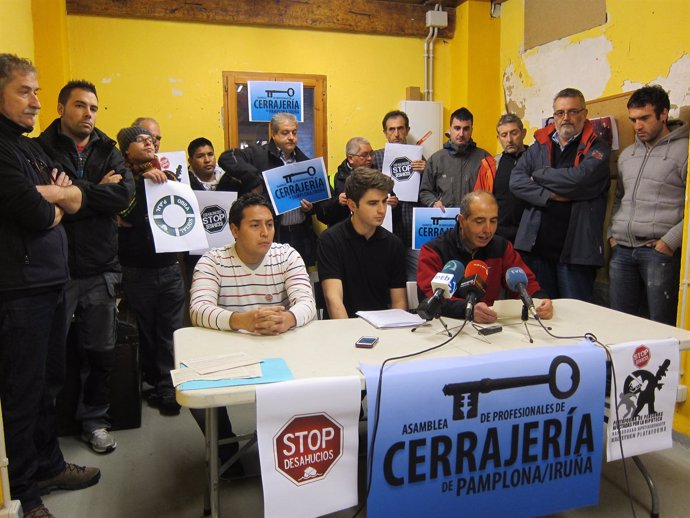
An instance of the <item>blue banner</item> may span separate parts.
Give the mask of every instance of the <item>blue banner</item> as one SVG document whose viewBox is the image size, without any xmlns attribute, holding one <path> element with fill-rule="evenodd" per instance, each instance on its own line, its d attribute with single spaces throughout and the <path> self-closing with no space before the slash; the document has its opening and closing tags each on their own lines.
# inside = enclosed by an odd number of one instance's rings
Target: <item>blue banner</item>
<svg viewBox="0 0 690 518">
<path fill-rule="evenodd" d="M 331 198 L 327 174 L 322 157 L 306 161 L 297 162 L 262 172 L 264 180 L 276 214 L 280 214 L 299 207 L 302 199 L 313 203 Z"/>
<path fill-rule="evenodd" d="M 375 443 L 372 474 L 372 486 L 367 505 L 367 517 L 373 518 L 434 516 L 438 518 L 463 516 L 480 517 L 528 517 L 553 513 L 566 509 L 597 504 L 602 454 L 605 374 L 605 356 L 602 350 L 586 342 L 578 345 L 559 347 L 541 347 L 474 356 L 447 358 L 398 363 L 387 366 L 384 372 L 378 429 L 374 443 L 372 436 L 375 419 L 375 404 L 380 366 L 364 365 L 369 405 L 369 444 Z"/>
<path fill-rule="evenodd" d="M 445 208 L 445 212 L 439 208 L 421 208 L 415 207 L 413 210 L 413 233 L 412 240 L 414 249 L 420 249 L 423 245 L 444 233 L 447 230 L 454 228 L 460 211 L 460 208 Z"/>
<path fill-rule="evenodd" d="M 303 83 L 297 82 L 253 81 L 247 81 L 248 88 L 249 118 L 250 122 L 269 122 L 274 114 L 281 113 L 289 113 L 295 115 L 299 123 L 303 121 Z"/>
</svg>

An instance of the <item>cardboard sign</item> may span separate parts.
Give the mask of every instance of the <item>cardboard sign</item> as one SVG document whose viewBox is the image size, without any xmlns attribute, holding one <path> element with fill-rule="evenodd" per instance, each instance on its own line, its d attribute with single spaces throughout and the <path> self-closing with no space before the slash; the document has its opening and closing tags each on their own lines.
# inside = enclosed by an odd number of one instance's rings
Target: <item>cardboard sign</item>
<svg viewBox="0 0 690 518">
<path fill-rule="evenodd" d="M 269 122 L 276 113 L 289 113 L 294 115 L 298 122 L 303 122 L 303 83 L 298 82 L 247 81 L 248 88 L 249 118 L 250 122 Z"/>
<path fill-rule="evenodd" d="M 413 249 L 420 249 L 423 245 L 441 235 L 448 230 L 455 228 L 457 218 L 460 213 L 460 208 L 445 208 L 445 212 L 439 208 L 421 208 L 413 207 L 412 244 Z"/>
<path fill-rule="evenodd" d="M 208 244 L 203 226 L 201 221 L 198 203 L 193 191 L 189 186 L 180 182 L 168 181 L 162 184 L 157 184 L 146 178 L 145 186 L 149 223 L 153 235 L 156 253 L 186 251 L 207 248 Z"/>
<path fill-rule="evenodd" d="M 330 198 L 330 188 L 327 174 L 322 157 L 305 161 L 297 162 L 265 171 L 262 174 L 273 206 L 276 214 L 282 214 L 290 210 L 299 208 L 302 199 L 315 203 Z"/>
</svg>

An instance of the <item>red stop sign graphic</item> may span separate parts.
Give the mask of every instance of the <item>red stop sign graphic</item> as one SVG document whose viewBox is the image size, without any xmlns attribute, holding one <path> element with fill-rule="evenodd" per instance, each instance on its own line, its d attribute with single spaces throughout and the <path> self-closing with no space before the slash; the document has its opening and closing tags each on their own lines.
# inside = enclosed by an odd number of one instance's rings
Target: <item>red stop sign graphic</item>
<svg viewBox="0 0 690 518">
<path fill-rule="evenodd" d="M 647 365 L 650 360 L 650 351 L 648 347 L 643 344 L 635 349 L 633 356 L 633 362 L 636 367 L 641 368 Z"/>
<path fill-rule="evenodd" d="M 325 413 L 320 413 L 292 417 L 274 438 L 274 446 L 276 469 L 298 486 L 324 478 L 342 455 L 343 447 L 343 428 L 339 423 Z"/>
</svg>

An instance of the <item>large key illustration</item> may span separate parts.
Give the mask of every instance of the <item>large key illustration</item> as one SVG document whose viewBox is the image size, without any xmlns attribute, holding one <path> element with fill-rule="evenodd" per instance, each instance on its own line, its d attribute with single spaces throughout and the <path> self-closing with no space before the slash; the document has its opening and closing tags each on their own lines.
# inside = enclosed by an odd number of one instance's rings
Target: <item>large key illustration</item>
<svg viewBox="0 0 690 518">
<path fill-rule="evenodd" d="M 566 399 L 574 394 L 579 386 L 580 378 L 580 373 L 578 365 L 571 357 L 560 355 L 552 360 L 548 374 L 517 377 L 500 378 L 496 379 L 490 378 L 467 382 L 447 384 L 442 388 L 445 396 L 453 396 L 453 420 L 460 420 L 476 418 L 478 414 L 479 394 L 505 389 L 548 384 L 551 394 L 558 399 Z M 570 380 L 570 387 L 566 390 L 561 390 L 557 383 L 557 371 L 560 366 L 565 364 L 571 368 Z"/>
<path fill-rule="evenodd" d="M 293 88 L 289 88 L 286 90 L 267 90 L 265 91 L 266 95 L 268 98 L 272 98 L 276 94 L 285 94 L 289 97 L 293 97 L 295 92 Z"/>
<path fill-rule="evenodd" d="M 283 176 L 284 181 L 287 183 L 291 183 L 294 177 L 306 174 L 310 176 L 314 176 L 317 172 L 315 167 L 311 166 L 309 166 L 306 171 L 297 172 L 289 174 Z"/>
</svg>

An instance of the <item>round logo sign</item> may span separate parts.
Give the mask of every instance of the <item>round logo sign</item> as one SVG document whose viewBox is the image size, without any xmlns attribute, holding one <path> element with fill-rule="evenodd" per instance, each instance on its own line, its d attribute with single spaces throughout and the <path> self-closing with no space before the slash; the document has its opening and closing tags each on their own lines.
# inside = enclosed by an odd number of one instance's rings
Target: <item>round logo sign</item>
<svg viewBox="0 0 690 518">
<path fill-rule="evenodd" d="M 274 445 L 276 469 L 297 486 L 325 478 L 330 470 L 342 456 L 343 448 L 343 429 L 341 425 L 325 413 L 296 416 L 290 419 L 274 438 Z"/>
<path fill-rule="evenodd" d="M 166 195 L 155 203 L 153 210 L 153 218 L 156 225 L 164 232 L 172 236 L 183 236 L 189 233 L 194 227 L 195 221 L 195 217 L 193 209 L 190 203 L 182 197 L 174 195 Z"/>
<path fill-rule="evenodd" d="M 648 347 L 644 345 L 639 345 L 635 350 L 633 354 L 633 362 L 636 367 L 641 368 L 645 366 L 649 363 L 651 355 Z"/>
<path fill-rule="evenodd" d="M 227 223 L 227 212 L 221 207 L 217 205 L 210 205 L 201 210 L 201 220 L 207 233 L 217 233 L 223 230 Z"/>
</svg>

